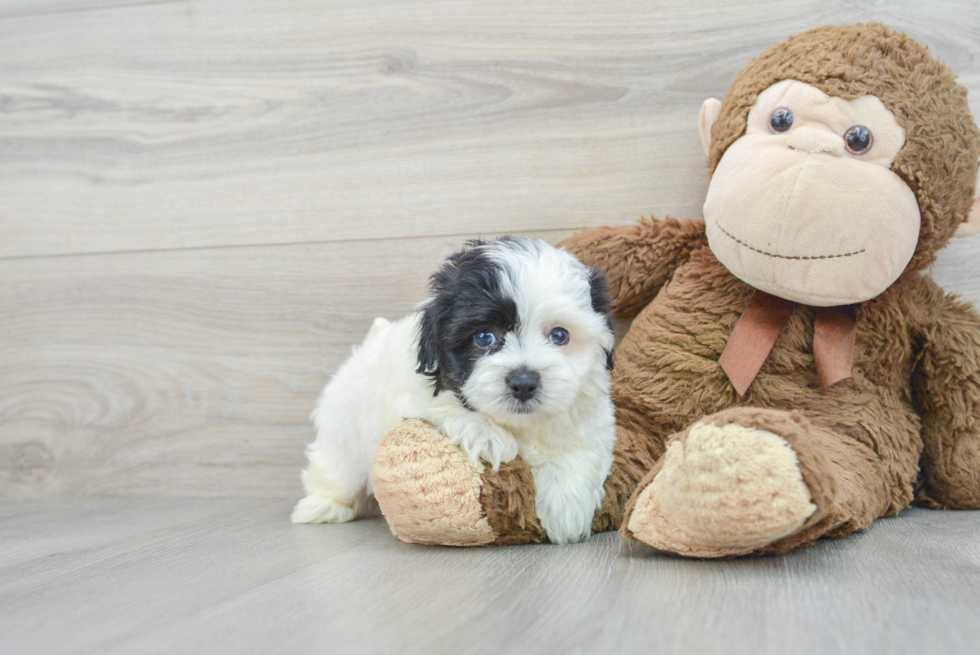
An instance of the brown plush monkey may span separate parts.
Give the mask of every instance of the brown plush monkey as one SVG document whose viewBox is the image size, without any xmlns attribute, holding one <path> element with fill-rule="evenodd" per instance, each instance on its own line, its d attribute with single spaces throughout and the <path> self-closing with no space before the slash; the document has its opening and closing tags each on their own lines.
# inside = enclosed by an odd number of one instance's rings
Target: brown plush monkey
<svg viewBox="0 0 980 655">
<path fill-rule="evenodd" d="M 613 382 L 619 439 L 602 509 L 595 516 L 594 531 L 614 529 L 647 545 L 688 556 L 710 557 L 785 551 L 824 536 L 843 536 L 918 499 L 936 508 L 980 509 L 980 317 L 921 273 L 951 236 L 980 229 L 980 203 L 975 199 L 980 139 L 963 90 L 948 69 L 909 36 L 877 24 L 814 29 L 767 50 L 740 73 L 723 101 L 706 101 L 699 125 L 712 177 L 704 209 L 705 221 L 645 220 L 633 226 L 586 230 L 562 244 L 588 264 L 604 267 L 618 316 L 635 318 L 617 353 Z M 386 438 L 376 457 L 374 490 L 394 533 L 406 541 L 467 545 L 542 541 L 544 537 L 534 515 L 534 484 L 519 459 L 494 472 L 474 468 L 427 425 L 409 420 Z"/>
</svg>

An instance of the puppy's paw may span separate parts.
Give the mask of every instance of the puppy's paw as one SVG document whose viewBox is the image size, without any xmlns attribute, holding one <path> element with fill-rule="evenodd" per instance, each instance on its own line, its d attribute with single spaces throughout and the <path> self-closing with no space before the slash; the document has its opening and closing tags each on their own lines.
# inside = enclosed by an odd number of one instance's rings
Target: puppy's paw
<svg viewBox="0 0 980 655">
<path fill-rule="evenodd" d="M 510 462 L 518 456 L 518 445 L 516 440 L 510 432 L 482 417 L 475 417 L 446 423 L 446 428 L 450 441 L 459 446 L 473 463 L 477 463 L 481 459 L 489 463 L 494 471 L 498 470 L 501 463 Z"/>
<path fill-rule="evenodd" d="M 592 513 L 587 516 L 590 526 L 583 528 L 580 521 L 573 518 L 570 520 L 566 517 L 558 516 L 546 518 L 538 517 L 551 543 L 561 545 L 577 543 L 587 539 L 591 534 Z"/>
<path fill-rule="evenodd" d="M 322 495 L 312 494 L 300 500 L 294 508 L 291 515 L 291 521 L 298 524 L 321 523 L 339 523 L 351 521 L 355 518 L 357 512 L 354 508 Z"/>
<path fill-rule="evenodd" d="M 568 497 L 564 499 L 553 497 L 543 496 L 539 493 L 536 504 L 536 510 L 539 520 L 547 535 L 550 542 L 556 544 L 570 544 L 582 541 L 591 535 L 591 527 L 595 508 L 594 503 L 584 503 L 579 499 Z"/>
</svg>

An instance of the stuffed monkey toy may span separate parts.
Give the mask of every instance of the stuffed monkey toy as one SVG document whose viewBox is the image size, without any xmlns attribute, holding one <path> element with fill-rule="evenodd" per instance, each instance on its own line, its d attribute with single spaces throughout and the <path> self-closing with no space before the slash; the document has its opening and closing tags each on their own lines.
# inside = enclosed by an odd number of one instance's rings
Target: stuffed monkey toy
<svg viewBox="0 0 980 655">
<path fill-rule="evenodd" d="M 615 458 L 592 531 L 612 530 L 663 551 L 701 558 L 783 552 L 825 536 L 841 537 L 919 501 L 935 508 L 980 509 L 980 319 L 966 303 L 946 294 L 923 272 L 950 238 L 980 230 L 980 203 L 976 199 L 980 133 L 968 110 L 967 95 L 948 68 L 909 36 L 878 24 L 818 28 L 770 48 L 740 72 L 723 101 L 707 100 L 701 109 L 700 130 L 711 177 L 702 222 L 650 219 L 634 225 L 585 230 L 561 244 L 589 265 L 604 268 L 617 316 L 634 320 L 616 355 L 612 388 L 618 416 Z M 429 425 L 408 420 L 384 439 L 375 459 L 375 494 L 394 534 L 409 542 L 466 545 L 529 543 L 546 539 L 535 516 L 533 480 L 519 458 L 494 471 L 472 465 Z"/>
</svg>

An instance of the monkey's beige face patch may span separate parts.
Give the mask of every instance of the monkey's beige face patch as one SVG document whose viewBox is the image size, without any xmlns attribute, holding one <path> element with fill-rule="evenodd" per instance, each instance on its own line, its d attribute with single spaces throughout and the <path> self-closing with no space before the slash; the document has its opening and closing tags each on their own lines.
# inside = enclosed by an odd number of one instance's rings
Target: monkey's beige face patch
<svg viewBox="0 0 980 655">
<path fill-rule="evenodd" d="M 736 276 L 755 287 L 779 297 L 816 306 L 830 306 L 861 302 L 879 295 L 899 277 L 915 251 L 921 219 L 913 191 L 889 168 L 905 141 L 904 131 L 891 113 L 876 97 L 867 96 L 848 101 L 830 96 L 803 82 L 788 80 L 777 83 L 762 93 L 749 113 L 746 133 L 728 148 L 713 174 L 704 209 L 709 246 L 721 262 Z"/>
</svg>

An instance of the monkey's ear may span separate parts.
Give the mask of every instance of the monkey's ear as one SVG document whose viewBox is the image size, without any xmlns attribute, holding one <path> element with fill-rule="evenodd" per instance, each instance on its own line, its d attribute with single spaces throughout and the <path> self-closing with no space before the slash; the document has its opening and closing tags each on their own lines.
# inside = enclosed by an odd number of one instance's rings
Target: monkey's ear
<svg viewBox="0 0 980 655">
<path fill-rule="evenodd" d="M 708 98 L 702 105 L 699 118 L 699 131 L 705 155 L 709 155 L 711 143 L 711 129 L 719 115 L 722 102 L 714 98 Z"/>
<path fill-rule="evenodd" d="M 980 171 L 978 171 L 978 176 L 974 202 L 973 203 L 970 212 L 966 221 L 961 224 L 954 233 L 953 237 L 964 237 L 976 234 L 980 231 Z"/>
</svg>

